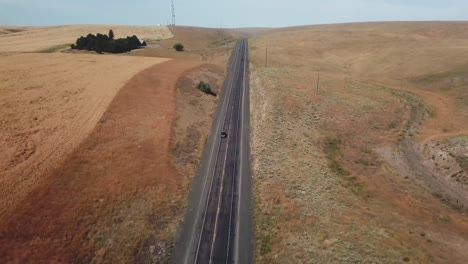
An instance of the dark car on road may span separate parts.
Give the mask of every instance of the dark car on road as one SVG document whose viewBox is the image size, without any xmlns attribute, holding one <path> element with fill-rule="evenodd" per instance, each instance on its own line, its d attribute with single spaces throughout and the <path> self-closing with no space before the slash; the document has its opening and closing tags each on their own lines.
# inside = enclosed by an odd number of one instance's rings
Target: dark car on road
<svg viewBox="0 0 468 264">
<path fill-rule="evenodd" d="M 221 134 L 221 138 L 227 138 L 227 134 L 224 130 Z"/>
</svg>

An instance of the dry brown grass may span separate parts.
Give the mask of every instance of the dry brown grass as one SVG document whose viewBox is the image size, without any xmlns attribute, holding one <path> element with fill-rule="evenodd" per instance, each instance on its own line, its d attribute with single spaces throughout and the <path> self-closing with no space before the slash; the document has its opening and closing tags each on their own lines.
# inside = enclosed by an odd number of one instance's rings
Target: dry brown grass
<svg viewBox="0 0 468 264">
<path fill-rule="evenodd" d="M 165 57 L 179 59 L 199 60 L 208 63 L 221 65 L 225 67 L 232 50 L 238 38 L 247 35 L 232 29 L 217 29 L 190 27 L 178 26 L 169 28 L 174 35 L 173 38 L 160 41 L 152 41 L 148 42 L 148 47 L 144 49 L 134 51 L 129 55 L 138 56 Z M 177 43 L 182 43 L 184 46 L 184 52 L 177 52 L 173 49 L 173 45 Z"/>
<path fill-rule="evenodd" d="M 402 177 L 379 156 L 378 149 L 383 146 L 398 146 L 402 136 L 412 137 L 411 132 L 423 142 L 429 135 L 466 132 L 466 101 L 463 97 L 461 85 L 450 93 L 435 89 L 423 89 L 421 77 L 434 78 L 433 73 L 461 73 L 460 67 L 467 64 L 468 46 L 467 23 L 371 23 L 367 24 L 335 25 L 282 29 L 254 38 L 251 42 L 251 58 L 254 68 L 252 76 L 252 105 L 254 174 L 257 204 L 257 262 L 262 263 L 399 263 L 406 261 L 413 263 L 466 263 L 468 256 L 464 248 L 468 247 L 468 219 L 465 215 L 445 204 L 432 194 L 422 183 Z M 436 111 L 431 122 L 423 123 L 422 132 L 407 125 L 416 106 L 421 111 Z M 264 68 L 265 41 L 269 42 L 269 68 Z M 316 94 L 316 80 L 318 70 L 321 74 L 320 94 Z M 449 104 L 457 98 L 459 107 L 457 112 Z M 418 95 L 428 105 L 410 103 L 419 102 Z M 404 89 L 396 92 L 390 88 Z"/>
<path fill-rule="evenodd" d="M 153 66 L 137 74 L 119 91 L 90 134 L 71 154 L 66 156 L 56 169 L 44 173 L 44 178 L 0 225 L 0 259 L 4 262 L 60 262 L 132 263 L 165 262 L 170 256 L 176 230 L 186 204 L 187 176 L 177 172 L 171 151 L 171 140 L 176 118 L 176 86 L 178 78 L 201 63 L 195 62 L 177 61 L 173 60 Z M 208 114 L 192 121 L 210 119 Z"/>
<path fill-rule="evenodd" d="M 269 39 L 269 64 L 273 67 L 285 67 L 307 71 L 314 74 L 320 70 L 328 74 L 332 74 L 338 79 L 361 80 L 381 83 L 392 87 L 413 91 L 419 95 L 440 114 L 438 118 L 431 121 L 426 125 L 431 132 L 421 131 L 422 135 L 438 133 L 455 133 L 468 130 L 468 124 L 463 121 L 468 111 L 468 107 L 464 95 L 463 85 L 465 81 L 463 77 L 466 70 L 468 51 L 468 37 L 466 33 L 468 23 L 462 22 L 443 23 L 437 22 L 415 23 L 396 23 L 370 23 L 303 27 L 280 30 L 255 38 L 255 48 L 260 49 L 252 54 L 253 61 L 259 65 L 264 65 L 264 41 Z M 451 109 L 445 109 L 455 102 L 462 109 Z M 439 92 L 445 90 L 442 94 L 450 96 L 442 98 L 440 93 L 433 94 L 437 88 Z"/>
<path fill-rule="evenodd" d="M 174 126 L 171 143 L 175 160 L 176 167 L 181 175 L 186 178 L 189 186 L 197 170 L 199 161 L 203 152 L 206 141 L 211 129 L 211 125 L 214 113 L 218 102 L 218 98 L 204 93 L 196 88 L 200 81 L 210 84 L 215 93 L 220 94 L 222 85 L 224 80 L 224 68 L 218 65 L 208 64 L 203 64 L 202 66 L 192 70 L 184 76 L 180 78 L 177 84 L 177 119 Z"/>
<path fill-rule="evenodd" d="M 201 64 L 201 60 L 223 63 L 227 58 L 217 55 L 217 50 L 210 45 L 212 39 L 202 39 L 201 50 L 169 56 L 169 49 L 149 48 L 121 56 L 88 54 L 29 54 L 5 52 L 0 54 L 0 72 L 1 140 L 0 149 L 3 154 L 0 164 L 1 197 L 0 224 L 0 262 L 94 262 L 123 263 L 168 262 L 177 228 L 184 215 L 190 185 L 207 137 L 217 99 L 198 92 L 194 84 L 201 80 L 210 83 L 218 93 L 224 76 L 224 66 Z M 4 37 L 9 36 L 8 45 L 16 45 L 12 39 L 26 42 L 41 41 L 41 47 L 26 46 L 25 50 L 53 53 L 67 47 L 37 38 L 39 28 L 6 28 L 0 28 Z M 56 27 L 43 29 L 53 39 L 62 43 L 68 36 L 66 30 Z M 196 30 L 184 38 L 198 44 L 197 36 L 200 32 Z M 180 59 L 161 64 L 169 59 L 150 58 L 146 57 L 175 57 Z M 129 28 L 129 32 L 145 38 L 145 33 Z M 113 28 L 118 38 L 123 28 Z M 207 60 L 204 52 L 213 49 Z M 210 36 L 210 30 L 205 29 L 203 36 Z M 92 27 L 85 30 L 104 30 Z M 153 64 L 159 64 L 143 71 Z M 153 39 L 149 43 L 159 43 Z"/>
<path fill-rule="evenodd" d="M 0 34 L 0 52 L 37 52 L 46 51 L 52 48 L 74 43 L 79 36 L 85 36 L 90 33 L 95 34 L 97 33 L 106 34 L 112 29 L 116 38 L 137 35 L 140 39 L 149 40 L 160 40 L 174 37 L 170 30 L 164 26 L 159 27 L 155 26 L 134 26 L 112 25 L 67 25 L 65 26 L 43 27 L 35 27 L 19 28 L 20 32 L 13 32 L 7 30 L 11 27 L 2 27 L 0 32 L 10 34 Z M 13 28 L 14 31 L 17 29 Z"/>
<path fill-rule="evenodd" d="M 13 54 L 15 55 L 0 55 L 0 125 L 0 151 L 1 155 L 0 162 L 0 219 L 6 219 L 13 208 L 24 199 L 26 195 L 42 181 L 45 173 L 53 169 L 76 147 L 89 135 L 120 88 L 136 73 L 152 65 L 166 61 L 166 59 L 158 59 L 106 56 L 51 54 Z"/>
</svg>

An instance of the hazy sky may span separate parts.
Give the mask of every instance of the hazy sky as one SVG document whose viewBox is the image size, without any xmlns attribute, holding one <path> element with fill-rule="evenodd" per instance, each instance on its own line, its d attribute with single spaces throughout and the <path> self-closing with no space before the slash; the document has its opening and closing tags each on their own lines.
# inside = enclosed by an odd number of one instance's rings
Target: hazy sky
<svg viewBox="0 0 468 264">
<path fill-rule="evenodd" d="M 401 21 L 424 20 L 468 20 L 468 0 L 288 0 L 175 0 L 177 24 L 184 25 L 215 27 L 272 27 L 330 23 L 372 21 Z M 7 25 L 47 25 L 70 24 L 119 24 L 144 25 L 165 24 L 170 20 L 171 0 L 165 0 L 49 0 L 0 0 L 0 24 Z"/>
</svg>

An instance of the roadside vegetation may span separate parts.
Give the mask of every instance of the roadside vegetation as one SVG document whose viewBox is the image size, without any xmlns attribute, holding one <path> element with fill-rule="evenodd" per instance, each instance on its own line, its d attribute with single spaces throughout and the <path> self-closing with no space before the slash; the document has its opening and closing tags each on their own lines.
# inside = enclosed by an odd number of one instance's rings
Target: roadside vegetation
<svg viewBox="0 0 468 264">
<path fill-rule="evenodd" d="M 180 43 L 176 43 L 176 45 L 175 43 L 173 47 L 176 51 L 180 52 L 184 51 L 184 45 Z"/>
<path fill-rule="evenodd" d="M 463 135 L 463 131 L 468 131 L 465 112 L 467 108 L 466 48 L 452 47 L 447 43 L 466 43 L 468 38 L 462 33 L 467 24 L 437 24 L 441 32 L 434 34 L 432 23 L 372 23 L 359 25 L 332 25 L 300 28 L 269 33 L 250 40 L 252 135 L 253 174 L 256 205 L 256 263 L 466 263 L 468 240 L 466 209 L 452 205 L 443 193 L 445 185 L 467 188 L 468 183 L 466 154 L 468 149 L 461 139 L 444 143 L 439 137 Z M 274 43 L 268 46 L 268 67 L 265 67 L 265 42 Z M 431 49 L 422 48 L 429 40 L 434 45 Z M 317 90 L 317 73 L 320 72 L 320 82 Z"/>
<path fill-rule="evenodd" d="M 111 53 L 123 53 L 146 46 L 146 44 L 144 41 L 140 41 L 138 37 L 134 35 L 130 37 L 124 38 L 114 39 L 114 33 L 111 29 L 108 35 L 98 33 L 97 35 L 89 34 L 85 37 L 81 37 L 77 39 L 76 44 L 72 44 L 71 47 L 72 49 L 93 51 L 100 54 L 104 52 Z"/>
<path fill-rule="evenodd" d="M 217 94 L 212 91 L 210 84 L 206 83 L 202 81 L 199 81 L 201 82 L 197 85 L 197 89 L 198 89 L 206 94 L 214 96 L 217 96 Z"/>
<path fill-rule="evenodd" d="M 362 262 L 389 263 L 407 260 L 425 263 L 427 257 L 419 253 L 414 256 L 408 251 L 419 252 L 417 246 L 401 239 L 400 235 L 408 232 L 401 224 L 393 225 L 379 204 L 375 188 L 382 187 L 380 191 L 391 197 L 401 195 L 396 189 L 403 183 L 396 179 L 391 187 L 382 184 L 380 177 L 389 177 L 385 168 L 373 147 L 381 136 L 399 137 L 399 129 L 395 128 L 392 132 L 385 132 L 392 122 L 396 128 L 404 125 L 401 116 L 376 116 L 377 109 L 389 109 L 393 112 L 404 111 L 404 106 L 399 106 L 399 97 L 394 97 L 386 90 L 358 83 L 350 83 L 345 90 L 336 88 L 336 82 L 332 81 L 321 92 L 320 98 L 313 94 L 306 84 L 291 85 L 296 80 L 307 78 L 307 73 L 289 69 L 272 68 L 266 69 L 257 68 L 252 75 L 252 107 L 254 170 L 256 197 L 256 263 L 358 263 Z M 385 245 L 391 245 L 393 251 L 388 251 Z M 372 220 L 367 219 L 372 214 Z"/>
</svg>

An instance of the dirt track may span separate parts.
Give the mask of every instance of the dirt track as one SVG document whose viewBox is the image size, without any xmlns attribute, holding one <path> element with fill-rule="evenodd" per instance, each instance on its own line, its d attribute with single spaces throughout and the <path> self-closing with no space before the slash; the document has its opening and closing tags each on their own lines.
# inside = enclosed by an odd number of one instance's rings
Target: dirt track
<svg viewBox="0 0 468 264">
<path fill-rule="evenodd" d="M 182 206 L 176 198 L 182 179 L 177 173 L 170 161 L 170 135 L 175 116 L 175 86 L 180 74 L 200 64 L 196 62 L 170 61 L 150 68 L 133 77 L 114 99 L 91 134 L 62 164 L 59 168 L 48 175 L 44 176 L 46 180 L 23 201 L 10 216 L 8 220 L 0 223 L 0 259 L 3 263 L 7 261 L 28 262 L 33 260 L 37 262 L 73 262 L 108 261 L 112 263 L 134 261 L 151 247 L 157 254 L 169 247 L 175 226 L 173 216 Z"/>
</svg>

